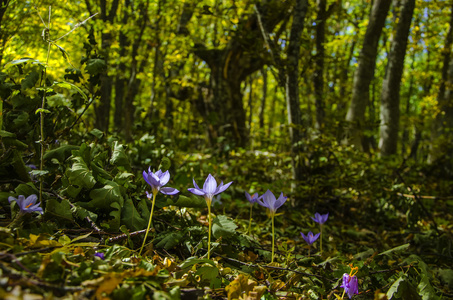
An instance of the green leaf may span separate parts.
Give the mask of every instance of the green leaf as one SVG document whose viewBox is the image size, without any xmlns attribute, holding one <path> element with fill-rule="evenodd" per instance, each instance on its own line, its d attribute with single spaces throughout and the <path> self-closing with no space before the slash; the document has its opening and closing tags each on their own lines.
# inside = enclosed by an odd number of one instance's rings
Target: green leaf
<svg viewBox="0 0 453 300">
<path fill-rule="evenodd" d="M 113 203 L 118 203 L 123 207 L 124 200 L 122 194 L 121 187 L 116 183 L 112 181 L 106 181 L 106 185 L 101 188 L 90 191 L 90 197 L 92 200 L 85 204 L 80 203 L 81 206 L 98 209 L 107 209 L 111 208 Z"/>
<path fill-rule="evenodd" d="M 30 175 L 39 177 L 42 176 L 43 176 L 49 173 L 49 171 L 47 170 L 32 170 L 31 172 L 30 170 Z"/>
<path fill-rule="evenodd" d="M 196 257 L 190 257 L 184 261 L 180 266 L 181 269 L 184 269 L 189 268 L 196 264 L 202 264 L 207 263 L 215 267 L 215 263 L 212 260 L 208 259 L 199 259 Z"/>
<path fill-rule="evenodd" d="M 403 245 L 402 245 L 391 249 L 383 252 L 378 255 L 391 255 L 395 253 L 405 251 L 409 248 L 410 244 L 408 243 Z"/>
<path fill-rule="evenodd" d="M 72 150 L 76 150 L 79 149 L 79 146 L 71 145 L 63 145 L 55 149 L 47 151 L 44 156 L 45 161 L 46 160 L 50 160 L 54 158 L 58 160 L 61 164 L 62 163 L 71 155 Z"/>
<path fill-rule="evenodd" d="M 63 81 L 61 82 L 56 82 L 52 85 L 56 86 L 69 90 L 73 89 L 77 91 L 83 98 L 86 101 L 88 101 L 88 98 L 86 94 L 77 86 L 69 82 Z"/>
<path fill-rule="evenodd" d="M 30 182 L 26 184 L 19 184 L 15 189 L 16 195 L 23 195 L 26 197 L 28 197 L 30 195 L 34 194 L 38 195 L 39 193 L 38 189 L 33 185 L 34 184 Z"/>
<path fill-rule="evenodd" d="M 106 65 L 105 60 L 101 59 L 89 59 L 87 63 L 85 68 L 88 73 L 93 76 L 102 73 L 106 69 Z"/>
<path fill-rule="evenodd" d="M 136 231 L 146 228 L 147 223 L 146 220 L 141 217 L 134 205 L 132 200 L 128 197 L 125 201 L 122 211 L 121 223 L 126 225 L 128 229 Z"/>
<path fill-rule="evenodd" d="M 179 244 L 183 237 L 184 236 L 182 232 L 178 231 L 173 231 L 169 232 L 165 232 L 159 235 L 163 237 L 158 237 L 158 241 L 156 245 L 157 248 L 164 248 L 168 250 L 171 249 Z"/>
<path fill-rule="evenodd" d="M 453 270 L 451 269 L 439 269 L 437 272 L 438 275 L 440 279 L 444 282 L 451 288 L 453 288 Z"/>
<path fill-rule="evenodd" d="M 71 206 L 68 200 L 65 199 L 60 202 L 57 201 L 59 200 L 54 199 L 50 199 L 46 201 L 46 214 L 50 214 L 55 217 L 63 219 L 72 221 L 73 219 L 72 213 L 71 210 Z"/>
<path fill-rule="evenodd" d="M 207 206 L 205 199 L 202 197 L 194 195 L 191 195 L 190 198 L 182 195 L 179 195 L 178 199 L 174 202 L 171 198 L 167 198 L 167 201 L 168 205 L 172 205 L 181 207 L 200 208 L 206 208 Z"/>
<path fill-rule="evenodd" d="M 89 189 L 93 188 L 96 183 L 96 181 L 91 171 L 86 164 L 82 157 L 78 156 L 73 158 L 74 162 L 71 169 L 66 170 L 66 175 L 72 184 L 80 186 Z"/>
<path fill-rule="evenodd" d="M 196 271 L 195 275 L 196 275 L 200 276 L 203 281 L 207 281 L 210 283 L 210 287 L 213 288 L 220 288 L 221 281 L 216 277 L 219 275 L 219 271 L 217 267 L 206 266 L 202 266 Z"/>
<path fill-rule="evenodd" d="M 439 299 L 439 298 L 435 293 L 434 289 L 429 280 L 428 276 L 422 274 L 420 282 L 417 288 L 420 296 L 422 296 L 422 299 L 425 300 L 433 299 L 434 300 Z"/>
<path fill-rule="evenodd" d="M 128 157 L 125 152 L 125 147 L 117 141 L 114 142 L 113 152 L 110 160 L 110 164 L 123 167 L 127 170 L 129 171 L 131 169 L 130 164 Z"/>
<path fill-rule="evenodd" d="M 102 139 L 103 135 L 104 137 L 104 132 L 103 132 L 100 130 L 96 128 L 92 130 L 91 129 L 90 134 L 94 136 L 98 139 Z"/>
<path fill-rule="evenodd" d="M 159 166 L 159 169 L 163 172 L 167 171 L 171 166 L 171 162 L 169 158 L 165 157 L 164 158 L 163 157 Z"/>
<path fill-rule="evenodd" d="M 387 293 L 387 297 L 388 299 L 392 299 L 394 297 L 398 299 L 398 298 L 405 299 L 415 299 L 413 300 L 421 299 L 416 290 L 408 281 L 406 275 L 402 275 L 399 279 L 395 281 L 389 289 Z"/>
<path fill-rule="evenodd" d="M 25 63 L 30 62 L 44 66 L 44 64 L 37 60 L 30 58 L 21 58 L 23 59 L 14 60 L 10 62 L 9 62 L 5 65 L 5 69 L 7 67 L 16 65 Z"/>
<path fill-rule="evenodd" d="M 31 88 L 35 86 L 35 85 L 39 79 L 39 73 L 36 71 L 31 71 L 30 73 L 26 75 L 26 76 L 21 82 L 21 88 L 22 90 L 26 90 Z"/>
<path fill-rule="evenodd" d="M 236 232 L 236 228 L 238 227 L 231 218 L 226 217 L 228 216 L 223 215 L 219 215 L 213 220 L 212 231 L 213 236 L 217 239 L 221 237 L 227 238 L 233 236 Z"/>
<path fill-rule="evenodd" d="M 48 114 L 52 112 L 51 111 L 46 109 L 40 108 L 36 110 L 35 113 L 35 114 L 44 113 Z"/>
</svg>

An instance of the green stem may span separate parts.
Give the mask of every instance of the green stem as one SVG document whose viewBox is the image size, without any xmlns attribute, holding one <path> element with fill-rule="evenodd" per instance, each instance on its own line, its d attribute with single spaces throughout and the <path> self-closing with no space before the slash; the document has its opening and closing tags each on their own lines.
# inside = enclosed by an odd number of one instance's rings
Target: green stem
<svg viewBox="0 0 453 300">
<path fill-rule="evenodd" d="M 320 254 L 322 257 L 322 224 L 320 224 Z"/>
<path fill-rule="evenodd" d="M 272 213 L 272 254 L 271 263 L 273 263 L 274 259 L 274 252 L 275 238 L 274 221 L 274 216 Z"/>
<path fill-rule="evenodd" d="M 153 190 L 153 195 L 152 206 L 150 214 L 150 216 L 146 232 L 145 237 L 142 244 L 139 254 L 139 256 L 140 256 L 144 247 L 149 231 L 152 220 L 153 212 L 154 208 L 155 200 L 157 194 L 157 190 L 155 193 Z"/>
<path fill-rule="evenodd" d="M 249 233 L 247 234 L 251 233 L 251 228 L 252 214 L 252 210 L 253 206 L 251 205 L 250 204 L 250 209 L 249 224 L 247 233 Z"/>
<path fill-rule="evenodd" d="M 208 249 L 207 258 L 210 259 L 210 254 L 211 236 L 211 230 L 212 226 L 211 213 L 211 202 L 209 201 L 207 201 L 208 207 L 208 220 L 209 224 L 208 239 Z"/>
</svg>

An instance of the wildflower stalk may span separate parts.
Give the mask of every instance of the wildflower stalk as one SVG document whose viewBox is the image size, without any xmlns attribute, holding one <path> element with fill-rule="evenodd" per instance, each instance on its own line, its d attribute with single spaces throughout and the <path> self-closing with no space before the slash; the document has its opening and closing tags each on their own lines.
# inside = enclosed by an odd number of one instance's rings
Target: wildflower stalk
<svg viewBox="0 0 453 300">
<path fill-rule="evenodd" d="M 212 226 L 211 211 L 211 204 L 210 202 L 208 203 L 207 201 L 208 207 L 208 222 L 209 224 L 208 229 L 209 227 L 208 236 L 208 247 L 207 258 L 210 259 L 210 255 L 211 237 Z"/>
<path fill-rule="evenodd" d="M 320 254 L 322 257 L 322 224 L 320 224 Z"/>
<path fill-rule="evenodd" d="M 273 213 L 271 217 L 272 223 L 272 254 L 271 263 L 273 263 L 274 259 L 274 253 L 275 237 L 274 220 L 274 215 Z"/>
<path fill-rule="evenodd" d="M 153 190 L 152 208 L 151 209 L 150 216 L 146 232 L 141 248 L 139 252 L 139 257 L 141 254 L 143 249 L 148 235 L 152 220 L 153 212 L 155 203 L 155 199 L 158 191 L 157 190 Z"/>
<path fill-rule="evenodd" d="M 248 234 L 251 233 L 251 229 L 252 215 L 253 204 L 251 204 L 250 207 L 250 213 L 249 220 L 249 224 L 247 232 Z"/>
</svg>

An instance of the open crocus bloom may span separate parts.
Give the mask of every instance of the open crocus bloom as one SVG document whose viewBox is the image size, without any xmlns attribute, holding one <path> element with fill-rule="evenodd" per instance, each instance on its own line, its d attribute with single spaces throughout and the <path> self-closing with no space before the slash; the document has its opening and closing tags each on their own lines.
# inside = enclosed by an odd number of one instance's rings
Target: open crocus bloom
<svg viewBox="0 0 453 300">
<path fill-rule="evenodd" d="M 327 221 L 329 214 L 329 213 L 322 215 L 318 213 L 315 213 L 315 218 L 311 217 L 311 219 L 317 223 L 321 224 L 321 225 L 325 223 Z"/>
<path fill-rule="evenodd" d="M 310 245 L 316 241 L 320 235 L 320 233 L 319 233 L 315 235 L 310 231 L 306 236 L 301 232 L 301 234 L 303 238 L 307 243 L 308 244 Z"/>
<path fill-rule="evenodd" d="M 157 194 L 159 191 L 164 194 L 169 195 L 174 195 L 178 193 L 179 192 L 177 189 L 169 187 L 164 187 L 168 182 L 170 178 L 170 176 L 169 171 L 163 172 L 160 170 L 156 171 L 158 172 L 153 173 L 149 167 L 148 172 L 144 171 L 143 172 L 143 177 L 146 182 L 150 185 L 153 191 L 153 194 Z"/>
<path fill-rule="evenodd" d="M 38 212 L 42 214 L 43 214 L 43 210 L 40 206 L 40 202 L 36 203 L 38 199 L 38 198 L 34 193 L 26 198 L 22 195 L 19 195 L 17 199 L 11 196 L 8 199 L 8 200 L 10 204 L 13 200 L 14 201 L 18 204 L 21 213 L 27 213 Z"/>
<path fill-rule="evenodd" d="M 359 294 L 358 289 L 358 281 L 356 276 L 350 276 L 349 274 L 345 273 L 343 276 L 343 284 L 340 286 L 345 289 L 345 292 L 348 296 L 350 300 L 354 294 Z"/>
<path fill-rule="evenodd" d="M 254 193 L 253 195 L 248 194 L 250 193 L 245 192 L 245 195 L 247 199 L 250 203 L 251 204 L 253 204 L 257 202 L 257 200 L 259 197 L 258 193 Z"/>
<path fill-rule="evenodd" d="M 283 193 L 281 193 L 278 199 L 276 199 L 273 193 L 269 190 L 267 190 L 262 196 L 257 199 L 258 204 L 262 206 L 267 207 L 269 210 L 271 215 L 275 215 L 275 213 L 279 207 L 281 207 L 285 202 L 287 198 L 283 196 Z"/>
<path fill-rule="evenodd" d="M 214 177 L 210 174 L 209 174 L 203 186 L 203 189 L 199 188 L 194 179 L 193 180 L 194 188 L 190 188 L 187 190 L 196 195 L 203 196 L 205 199 L 209 207 L 211 205 L 213 197 L 218 194 L 226 190 L 233 182 L 230 182 L 224 185 L 222 181 L 218 187 L 217 183 Z"/>
</svg>

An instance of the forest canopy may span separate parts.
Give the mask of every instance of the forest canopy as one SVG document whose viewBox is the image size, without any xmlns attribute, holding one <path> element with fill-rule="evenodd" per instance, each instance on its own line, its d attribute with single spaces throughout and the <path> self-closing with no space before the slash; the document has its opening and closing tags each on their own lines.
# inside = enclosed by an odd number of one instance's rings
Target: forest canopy
<svg viewBox="0 0 453 300">
<path fill-rule="evenodd" d="M 289 299 L 445 299 L 453 296 L 452 244 L 453 170 L 453 3 L 449 1 L 405 0 L 342 1 L 322 0 L 203 0 L 199 1 L 149 0 L 20 1 L 0 0 L 0 240 L 0 298 L 31 294 L 86 299 L 162 299 Z"/>
</svg>

